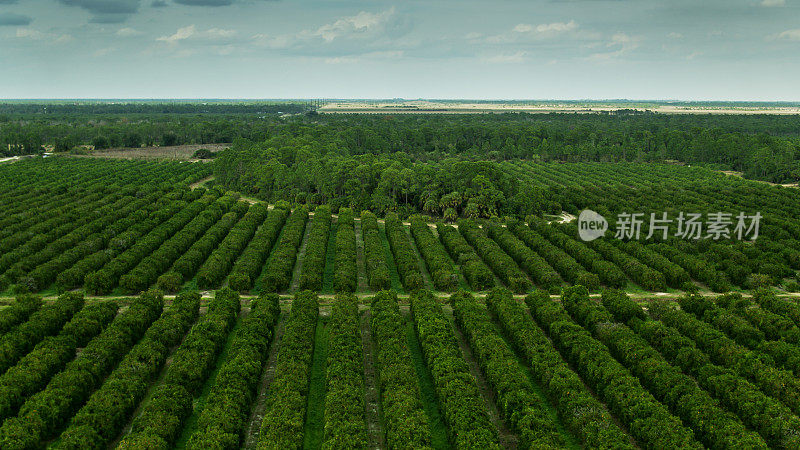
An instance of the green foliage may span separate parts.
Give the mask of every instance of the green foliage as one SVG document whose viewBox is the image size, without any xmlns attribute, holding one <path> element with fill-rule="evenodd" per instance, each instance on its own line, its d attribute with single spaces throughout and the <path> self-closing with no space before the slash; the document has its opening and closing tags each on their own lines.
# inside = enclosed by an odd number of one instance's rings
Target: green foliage
<svg viewBox="0 0 800 450">
<path fill-rule="evenodd" d="M 478 227 L 476 222 L 468 220 L 461 220 L 459 223 L 459 230 L 466 240 L 492 269 L 506 284 L 513 292 L 522 293 L 529 291 L 532 286 L 531 282 L 527 276 L 519 267 L 513 259 L 494 241 L 488 238 L 483 230 Z"/>
<path fill-rule="evenodd" d="M 314 215 L 309 224 L 310 228 L 306 245 L 299 286 L 303 290 L 309 290 L 320 291 L 322 287 L 324 273 L 326 260 L 327 248 L 331 225 L 331 216 L 330 207 L 325 204 L 315 209 Z"/>
<path fill-rule="evenodd" d="M 193 449 L 220 448 L 240 448 L 242 438 L 247 426 L 251 406 L 253 402 L 266 358 L 274 327 L 280 315 L 279 298 L 275 293 L 259 297 L 250 304 L 250 311 L 232 337 L 231 349 L 218 374 L 206 400 L 205 405 L 198 420 L 198 429 L 189 440 L 186 448 Z"/>
<path fill-rule="evenodd" d="M 56 336 L 46 338 L 39 343 L 15 365 L 9 368 L 0 378 L 0 422 L 13 415 L 26 398 L 45 387 L 50 378 L 61 370 L 74 357 L 76 348 L 85 346 L 90 339 L 98 334 L 116 315 L 118 307 L 115 302 L 105 302 L 86 306 L 77 312 Z"/>
<path fill-rule="evenodd" d="M 459 448 L 500 448 L 497 431 L 489 419 L 476 384 L 470 373 L 450 324 L 437 300 L 429 291 L 421 290 L 411 294 L 411 311 L 416 332 L 420 342 L 427 365 L 434 380 L 436 390 L 449 431 L 452 443 Z"/>
<path fill-rule="evenodd" d="M 440 222 L 437 225 L 437 232 L 445 248 L 456 263 L 461 266 L 461 269 L 467 281 L 472 289 L 478 291 L 486 289 L 495 286 L 495 281 L 494 276 L 491 270 L 481 259 L 456 228 Z"/>
<path fill-rule="evenodd" d="M 219 286 L 231 270 L 236 260 L 248 244 L 258 228 L 268 215 L 268 210 L 265 204 L 257 204 L 251 206 L 241 219 L 230 230 L 224 239 L 203 264 L 197 272 L 197 283 L 200 288 L 209 288 Z"/>
<path fill-rule="evenodd" d="M 546 335 L 533 321 L 522 306 L 513 299 L 511 292 L 503 288 L 498 288 L 491 291 L 486 300 L 488 308 L 497 319 L 515 347 L 524 355 L 534 375 L 550 400 L 557 408 L 559 417 L 574 434 L 579 437 L 587 448 L 634 448 L 628 435 L 617 426 L 608 410 L 592 395 L 578 375 L 574 372 L 553 347 Z"/>
<path fill-rule="evenodd" d="M 236 261 L 229 277 L 229 286 L 233 289 L 240 291 L 247 291 L 253 288 L 255 282 L 284 224 L 289 213 L 288 209 L 274 208 L 263 223 L 258 229 L 250 242 Z"/>
<path fill-rule="evenodd" d="M 290 285 L 299 247 L 303 237 L 308 216 L 308 210 L 304 207 L 299 207 L 293 211 L 287 220 L 279 240 L 268 261 L 266 271 L 263 280 L 262 288 L 269 292 L 278 292 L 286 290 Z"/>
<path fill-rule="evenodd" d="M 302 291 L 295 295 L 290 316 L 287 320 L 285 330 L 278 352 L 274 378 L 271 384 L 257 445 L 259 449 L 277 448 L 286 449 L 296 449 L 301 447 L 303 440 L 303 430 L 309 385 L 309 375 L 313 353 L 315 333 L 319 311 L 317 296 L 309 291 Z"/>
<path fill-rule="evenodd" d="M 659 321 L 632 316 L 627 323 L 637 334 L 645 339 L 671 363 L 679 367 L 687 374 L 693 376 L 700 386 L 716 397 L 726 408 L 738 415 L 747 426 L 756 431 L 773 447 L 792 448 L 800 444 L 800 437 L 788 431 L 799 426 L 800 421 L 790 409 L 777 400 L 766 395 L 757 387 L 731 370 L 712 364 L 708 356 L 698 348 L 693 340 L 683 335 L 677 330 Z M 619 321 L 630 315 L 623 313 L 617 316 L 617 311 L 635 310 L 638 306 L 622 292 L 604 292 L 603 305 L 619 305 L 610 309 Z M 670 308 L 664 306 L 650 305 L 658 316 L 669 314 Z"/>
<path fill-rule="evenodd" d="M 765 442 L 755 433 L 747 430 L 738 417 L 720 408 L 717 403 L 709 394 L 698 386 L 695 380 L 667 362 L 661 354 L 624 324 L 615 323 L 611 314 L 600 304 L 583 295 L 571 295 L 566 297 L 563 305 L 574 319 L 592 332 L 597 339 L 607 346 L 616 359 L 626 366 L 657 399 L 670 408 L 671 412 L 682 419 L 684 423 L 694 431 L 695 437 L 710 448 L 768 448 Z M 604 296 L 609 297 L 625 295 L 619 292 L 605 291 Z"/>
<path fill-rule="evenodd" d="M 385 230 L 396 265 L 404 287 L 407 291 L 411 291 L 424 287 L 424 281 L 419 266 L 418 259 L 404 226 L 396 213 L 389 213 L 385 219 Z"/>
<path fill-rule="evenodd" d="M 494 327 L 485 308 L 479 306 L 472 295 L 464 291 L 458 291 L 450 297 L 457 325 L 462 330 L 480 365 L 483 373 L 496 395 L 501 412 L 517 433 L 522 448 L 563 448 L 564 442 L 557 430 L 556 425 L 548 415 L 545 405 L 536 395 L 532 384 L 527 375 L 515 361 L 515 355 Z"/>
<path fill-rule="evenodd" d="M 176 260 L 172 267 L 172 271 L 180 275 L 180 283 L 190 279 L 224 239 L 235 225 L 248 210 L 248 205 L 244 202 L 237 202 L 228 213 L 224 214 L 215 224 L 210 227 L 202 237 L 193 243 L 191 247 Z"/>
<path fill-rule="evenodd" d="M 214 200 L 213 196 L 209 195 L 191 203 L 167 220 L 154 228 L 146 235 L 136 240 L 132 246 L 109 261 L 101 269 L 86 275 L 85 280 L 85 289 L 94 294 L 107 294 L 116 286 L 122 276 L 137 267 L 142 267 L 136 272 L 126 277 L 126 289 L 140 288 L 147 285 L 147 279 L 153 275 L 145 266 L 138 266 L 141 261 L 155 252 L 168 239 L 180 230 L 199 214 Z M 164 270 L 169 266 L 160 259 L 157 264 L 165 265 Z M 159 273 L 156 273 L 150 282 L 155 282 Z M 149 259 L 155 262 L 154 258 Z"/>
<path fill-rule="evenodd" d="M 110 325 L 88 343 L 78 356 L 67 365 L 65 369 L 54 376 L 45 388 L 27 399 L 20 408 L 17 416 L 6 420 L 0 428 L 0 447 L 12 449 L 37 447 L 41 441 L 51 438 L 89 397 L 94 390 L 146 331 L 153 321 L 157 319 L 163 306 L 163 298 L 159 291 L 149 291 L 132 302 L 129 308 L 117 316 Z"/>
<path fill-rule="evenodd" d="M 561 278 L 551 266 L 540 256 L 529 247 L 509 230 L 514 230 L 520 226 L 510 223 L 508 229 L 498 224 L 491 224 L 487 226 L 488 235 L 529 274 L 536 284 L 542 289 L 549 290 L 558 287 L 561 283 Z M 596 288 L 600 281 L 579 267 L 571 272 L 564 272 L 570 275 L 570 282 L 576 283 L 579 277 L 586 276 L 580 279 L 590 282 L 586 287 L 591 290 Z M 569 256 L 553 252 L 557 261 L 570 261 Z M 529 230 L 524 230 L 518 234 L 528 239 L 528 233 L 533 237 L 533 232 Z"/>
<path fill-rule="evenodd" d="M 168 447 L 172 445 L 180 434 L 184 423 L 193 410 L 192 400 L 199 392 L 213 368 L 216 359 L 237 319 L 240 309 L 239 294 L 227 287 L 216 292 L 214 299 L 209 304 L 206 314 L 192 326 L 180 346 L 172 356 L 172 361 L 165 373 L 163 383 L 157 387 L 151 399 L 141 408 L 141 412 L 132 422 L 131 433 L 123 438 L 119 447 L 135 447 L 142 439 L 162 442 Z M 165 353 L 157 358 L 167 357 Z"/>
<path fill-rule="evenodd" d="M 742 377 L 747 379 L 760 388 L 766 394 L 778 399 L 786 405 L 796 414 L 800 411 L 800 379 L 796 378 L 791 372 L 774 367 L 771 360 L 764 360 L 763 356 L 738 344 L 724 333 L 718 330 L 711 325 L 698 319 L 689 312 L 672 309 L 664 305 L 656 304 L 651 309 L 652 314 L 667 325 L 675 328 L 682 334 L 693 340 L 697 346 L 710 356 L 712 362 L 730 369 Z M 694 293 L 681 300 L 682 304 L 702 303 Z"/>
<path fill-rule="evenodd" d="M 54 335 L 84 306 L 83 295 L 74 293 L 64 293 L 54 303 L 43 306 L 29 315 L 28 320 L 0 337 L 0 373 L 4 372 L 32 349 L 39 342 L 46 337 Z M 27 300 L 35 303 L 38 299 Z"/>
<path fill-rule="evenodd" d="M 197 317 L 201 297 L 196 291 L 178 294 L 172 304 L 150 327 L 139 342 L 131 350 L 109 376 L 105 380 L 100 388 L 93 393 L 86 403 L 71 420 L 68 427 L 62 434 L 55 447 L 64 449 L 101 448 L 112 442 L 121 431 L 128 419 L 147 392 L 148 385 L 157 377 L 168 355 L 170 348 L 178 344 Z"/>
<path fill-rule="evenodd" d="M 171 271 L 158 277 L 156 284 L 156 287 L 160 290 L 164 292 L 171 293 L 177 292 L 182 287 L 183 278 L 181 274 L 177 272 Z"/>
<path fill-rule="evenodd" d="M 636 258 L 626 253 L 613 245 L 608 240 L 598 239 L 590 242 L 590 246 L 603 255 L 603 257 L 617 265 L 620 269 L 634 281 L 645 289 L 651 291 L 662 291 L 666 289 L 666 282 L 663 274 L 649 267 L 641 262 Z"/>
<path fill-rule="evenodd" d="M 372 212 L 366 211 L 362 211 L 361 216 L 361 227 L 364 244 L 365 262 L 368 281 L 370 288 L 374 290 L 378 290 L 387 289 L 391 283 L 388 267 L 385 260 L 385 253 L 376 216 Z"/>
<path fill-rule="evenodd" d="M 433 284 L 438 290 L 447 291 L 454 291 L 458 285 L 459 279 L 458 273 L 454 269 L 451 260 L 443 246 L 433 234 L 425 220 L 419 216 L 412 216 L 410 222 L 410 229 L 422 257 L 432 278 Z"/>
<path fill-rule="evenodd" d="M 371 327 L 374 345 L 377 376 L 379 380 L 381 404 L 383 412 L 387 446 L 392 449 L 403 448 L 428 448 L 431 444 L 431 437 L 427 418 L 420 399 L 420 391 L 410 353 L 408 348 L 396 294 L 392 291 L 380 291 L 371 301 Z"/>
<path fill-rule="evenodd" d="M 356 247 L 353 212 L 348 208 L 341 208 L 339 211 L 335 241 L 334 287 L 334 291 L 339 292 L 356 292 L 358 274 L 356 256 Z"/>
<path fill-rule="evenodd" d="M 15 326 L 27 320 L 32 314 L 40 309 L 42 305 L 41 297 L 30 295 L 22 295 L 17 297 L 12 305 L 4 309 L 0 310 L 0 335 L 3 335 Z"/>
<path fill-rule="evenodd" d="M 610 354 L 608 348 L 593 338 L 589 332 L 572 321 L 562 306 L 553 301 L 544 293 L 538 293 L 527 296 L 526 301 L 536 322 L 546 331 L 558 350 L 579 372 L 585 381 L 608 406 L 612 413 L 626 425 L 630 433 L 643 445 L 656 448 L 702 448 L 694 439 L 692 432 L 683 426 L 680 419 L 670 414 L 668 410 L 643 388 L 637 378 L 633 376 L 618 362 Z M 569 302 L 572 297 L 584 298 L 588 296 L 588 292 L 582 285 L 563 289 L 562 301 Z"/>
<path fill-rule="evenodd" d="M 325 399 L 325 416 L 323 449 L 367 448 L 367 426 L 365 417 L 363 359 L 358 306 L 358 299 L 352 294 L 339 293 L 336 297 L 333 304 L 329 326 L 329 346 L 327 366 L 327 391 Z"/>
</svg>

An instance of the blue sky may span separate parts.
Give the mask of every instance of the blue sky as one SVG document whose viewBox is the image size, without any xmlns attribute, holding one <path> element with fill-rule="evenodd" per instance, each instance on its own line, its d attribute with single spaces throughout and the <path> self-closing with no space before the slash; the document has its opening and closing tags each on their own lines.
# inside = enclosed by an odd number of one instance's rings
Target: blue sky
<svg viewBox="0 0 800 450">
<path fill-rule="evenodd" d="M 575 99 L 800 100 L 800 0 L 526 0 L 365 1 L 281 0 L 0 0 L 0 98 L 411 98 L 536 99 Z"/>
</svg>

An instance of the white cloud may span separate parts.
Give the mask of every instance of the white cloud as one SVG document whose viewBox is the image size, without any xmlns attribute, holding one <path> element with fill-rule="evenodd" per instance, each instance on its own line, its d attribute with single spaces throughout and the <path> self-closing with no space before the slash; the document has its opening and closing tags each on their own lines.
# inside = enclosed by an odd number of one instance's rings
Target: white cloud
<svg viewBox="0 0 800 450">
<path fill-rule="evenodd" d="M 95 51 L 92 55 L 97 58 L 105 56 L 109 54 L 113 51 L 113 48 L 103 48 Z"/>
<path fill-rule="evenodd" d="M 236 31 L 218 28 L 214 28 L 204 31 L 198 31 L 195 25 L 190 25 L 179 29 L 172 35 L 159 37 L 155 40 L 162 42 L 166 42 L 168 44 L 175 44 L 181 41 L 192 40 L 205 40 L 213 43 L 215 42 L 228 40 L 236 35 Z"/>
<path fill-rule="evenodd" d="M 196 34 L 196 29 L 195 25 L 191 25 L 178 29 L 173 35 L 167 36 L 163 36 L 156 39 L 158 41 L 166 42 L 170 44 L 173 44 L 191 37 Z"/>
<path fill-rule="evenodd" d="M 354 15 L 340 18 L 334 21 L 317 27 L 280 35 L 258 34 L 252 36 L 252 42 L 256 45 L 297 55 L 314 56 L 325 56 L 332 63 L 350 62 L 348 59 L 336 59 L 350 57 L 354 55 L 364 56 L 372 52 L 384 50 L 392 51 L 403 47 L 397 37 L 406 31 L 405 25 L 393 7 L 381 12 L 372 12 L 362 11 Z"/>
<path fill-rule="evenodd" d="M 356 56 L 352 55 L 334 57 L 324 58 L 324 62 L 327 64 L 350 64 L 372 59 L 389 59 L 400 58 L 404 56 L 405 52 L 401 50 L 395 51 L 381 51 L 371 52 Z"/>
<path fill-rule="evenodd" d="M 579 26 L 573 19 L 568 22 L 557 22 L 534 25 L 532 24 L 520 23 L 513 27 L 510 31 L 495 35 L 486 37 L 485 42 L 493 44 L 501 44 L 518 42 L 531 39 L 535 40 L 552 38 L 561 34 L 576 31 Z"/>
<path fill-rule="evenodd" d="M 327 64 L 353 64 L 359 62 L 359 58 L 351 56 L 340 56 L 342 57 L 337 57 L 325 58 L 324 61 Z"/>
<path fill-rule="evenodd" d="M 577 25 L 573 19 L 567 23 L 559 22 L 547 24 L 543 24 L 537 25 L 536 30 L 537 33 L 563 32 L 571 31 L 577 28 Z"/>
<path fill-rule="evenodd" d="M 700 56 L 704 53 L 700 51 L 695 51 L 686 56 L 687 61 L 688 60 L 692 60 L 699 56 Z"/>
<path fill-rule="evenodd" d="M 761 6 L 766 7 L 781 7 L 786 5 L 786 1 L 784 0 L 762 0 L 760 4 Z"/>
<path fill-rule="evenodd" d="M 115 34 L 120 37 L 129 37 L 133 36 L 140 35 L 143 33 L 139 31 L 132 28 L 126 27 L 118 30 Z"/>
<path fill-rule="evenodd" d="M 495 55 L 483 58 L 484 62 L 497 64 L 512 63 L 521 63 L 525 61 L 527 53 L 523 51 L 518 51 L 513 53 L 507 53 Z"/>
<path fill-rule="evenodd" d="M 617 47 L 617 49 L 612 51 L 595 53 L 588 58 L 595 60 L 608 60 L 616 58 L 625 54 L 639 47 L 639 39 L 631 36 L 625 33 L 615 33 L 606 45 L 607 48 L 612 48 Z"/>
<path fill-rule="evenodd" d="M 312 31 L 307 30 L 299 33 L 298 37 L 319 37 L 328 43 L 338 38 L 346 36 L 365 32 L 374 29 L 387 22 L 390 17 L 395 14 L 395 8 L 393 7 L 388 10 L 378 13 L 373 13 L 362 11 L 356 15 L 339 19 L 333 23 L 323 25 Z"/>
<path fill-rule="evenodd" d="M 523 23 L 516 25 L 513 29 L 514 32 L 522 33 L 526 33 L 529 32 L 533 30 L 533 26 L 529 24 L 521 24 Z"/>
<path fill-rule="evenodd" d="M 18 28 L 15 34 L 16 38 L 47 42 L 53 44 L 62 44 L 74 40 L 73 36 L 69 34 L 60 34 L 44 33 L 34 29 L 28 28 Z"/>
<path fill-rule="evenodd" d="M 683 34 L 682 34 L 678 32 L 670 32 L 667 36 L 668 38 L 673 39 L 681 39 L 684 37 Z"/>
<path fill-rule="evenodd" d="M 521 23 L 515 26 L 511 31 L 518 33 L 529 33 L 533 32 L 541 34 L 548 33 L 557 33 L 575 30 L 578 26 L 574 20 L 570 20 L 569 22 L 557 22 L 546 24 L 541 24 L 534 26 L 530 24 L 525 24 Z"/>
<path fill-rule="evenodd" d="M 229 30 L 217 28 L 212 28 L 207 31 L 206 34 L 208 37 L 217 38 L 228 38 L 232 37 L 236 35 L 236 30 Z"/>
<path fill-rule="evenodd" d="M 777 34 L 770 36 L 769 35 L 769 39 L 774 40 L 781 40 L 800 41 L 800 29 L 793 29 L 791 30 L 787 30 Z"/>
<path fill-rule="evenodd" d="M 44 34 L 36 30 L 28 28 L 18 28 L 16 31 L 16 37 L 26 39 L 41 40 L 46 36 Z"/>
</svg>

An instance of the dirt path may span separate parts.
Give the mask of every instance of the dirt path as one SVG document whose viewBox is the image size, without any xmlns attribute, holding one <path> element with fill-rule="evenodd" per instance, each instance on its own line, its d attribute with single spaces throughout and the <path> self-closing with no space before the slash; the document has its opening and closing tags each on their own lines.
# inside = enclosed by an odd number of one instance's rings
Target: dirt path
<svg viewBox="0 0 800 450">
<path fill-rule="evenodd" d="M 384 251 L 384 260 L 388 269 L 391 283 L 391 289 L 395 290 L 398 294 L 405 293 L 404 287 L 402 285 L 396 265 L 393 254 L 389 245 L 385 230 L 385 224 L 378 221 L 378 227 L 379 235 Z"/>
<path fill-rule="evenodd" d="M 215 386 L 217 378 L 222 367 L 228 360 L 230 356 L 234 341 L 245 317 L 249 316 L 250 310 L 249 308 L 241 308 L 235 324 L 231 329 L 225 339 L 224 345 L 215 360 L 211 371 L 208 375 L 198 396 L 194 398 L 192 413 L 188 416 L 183 424 L 182 429 L 178 437 L 173 446 L 176 449 L 184 449 L 192 435 L 197 431 L 198 420 L 204 409 L 212 388 Z"/>
<path fill-rule="evenodd" d="M 366 310 L 360 317 L 360 323 L 362 342 L 364 370 L 365 394 L 365 414 L 368 430 L 368 446 L 372 449 L 381 449 L 386 448 L 385 438 L 384 432 L 381 425 L 382 421 L 382 412 L 379 397 L 379 391 L 373 355 L 373 346 L 370 323 L 371 315 L 370 311 Z"/>
<path fill-rule="evenodd" d="M 496 402 L 496 397 L 492 389 L 488 384 L 481 371 L 478 363 L 472 351 L 460 329 L 456 326 L 452 309 L 448 307 L 443 308 L 451 323 L 452 327 L 465 360 L 469 366 L 471 375 L 475 379 L 482 397 L 486 405 L 487 411 L 492 422 L 498 431 L 501 443 L 505 448 L 514 449 L 518 448 L 518 438 L 506 425 L 502 418 L 501 414 Z"/>
<path fill-rule="evenodd" d="M 429 370 L 426 365 L 419 341 L 414 328 L 414 324 L 408 307 L 400 307 L 404 323 L 403 326 L 408 347 L 415 370 L 418 384 L 420 389 L 420 399 L 427 417 L 432 440 L 431 445 L 436 450 L 453 448 L 449 443 L 448 430 L 443 415 L 441 411 L 433 380 Z"/>
<path fill-rule="evenodd" d="M 278 349 L 285 330 L 286 315 L 282 313 L 275 327 L 275 333 L 269 348 L 267 358 L 261 380 L 258 387 L 257 395 L 250 414 L 243 447 L 245 449 L 253 449 L 257 443 L 261 424 L 265 410 L 269 387 L 274 378 L 277 359 Z"/>
<path fill-rule="evenodd" d="M 307 247 L 310 234 L 313 227 L 309 226 L 311 224 L 306 224 L 303 237 L 299 249 L 297 253 L 295 265 L 289 289 L 290 294 L 299 291 L 300 280 L 302 271 L 303 261 L 305 257 Z"/>
<path fill-rule="evenodd" d="M 359 292 L 366 292 L 370 290 L 368 286 L 366 271 L 365 251 L 360 217 L 359 218 L 354 219 L 354 229 L 356 242 L 357 258 L 358 279 L 357 290 Z"/>
<path fill-rule="evenodd" d="M 126 423 L 122 430 L 118 435 L 111 443 L 108 448 L 116 448 L 119 443 L 124 437 L 130 433 L 132 426 L 133 420 L 140 414 L 142 409 L 151 399 L 155 389 L 162 384 L 167 370 L 171 364 L 175 353 L 183 344 L 192 327 L 201 320 L 206 312 L 206 308 L 201 307 L 196 321 L 189 329 L 178 344 L 169 349 L 169 353 L 165 362 L 155 380 L 151 381 L 147 391 L 131 415 L 127 419 Z"/>
<path fill-rule="evenodd" d="M 319 448 L 324 440 L 325 410 L 325 403 L 327 392 L 327 363 L 329 347 L 328 323 L 329 312 L 324 316 L 320 310 L 320 315 L 316 326 L 315 339 L 309 378 L 309 383 L 307 396 L 306 413 L 303 436 L 303 448 Z"/>
<path fill-rule="evenodd" d="M 215 179 L 215 176 L 212 175 L 197 181 L 197 182 L 190 184 L 189 187 L 192 191 L 198 188 L 203 186 L 209 182 Z"/>
<path fill-rule="evenodd" d="M 334 289 L 335 266 L 336 248 L 336 234 L 338 230 L 338 216 L 332 216 L 325 256 L 325 264 L 323 274 L 323 280 L 321 292 L 333 293 Z"/>
<path fill-rule="evenodd" d="M 415 253 L 419 269 L 423 278 L 426 288 L 433 290 L 436 289 L 432 282 L 431 277 L 427 269 L 427 266 L 417 246 L 416 242 L 411 233 L 410 228 L 404 225 L 403 227 L 408 239 L 411 246 Z"/>
</svg>

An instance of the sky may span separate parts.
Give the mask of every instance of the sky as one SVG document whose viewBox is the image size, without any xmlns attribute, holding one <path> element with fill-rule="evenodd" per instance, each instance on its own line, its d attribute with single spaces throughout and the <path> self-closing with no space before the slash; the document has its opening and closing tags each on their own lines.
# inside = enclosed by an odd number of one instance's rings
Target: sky
<svg viewBox="0 0 800 450">
<path fill-rule="evenodd" d="M 800 0 L 405 0 L 401 1 L 259 0 L 0 0 L 0 98 L 305 98 L 634 99 L 800 101 Z"/>
</svg>

